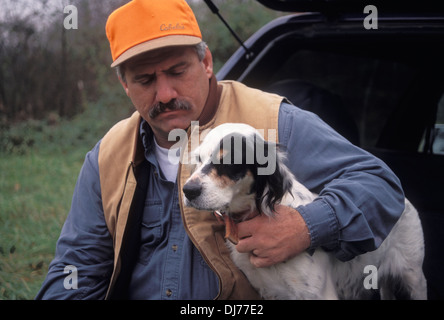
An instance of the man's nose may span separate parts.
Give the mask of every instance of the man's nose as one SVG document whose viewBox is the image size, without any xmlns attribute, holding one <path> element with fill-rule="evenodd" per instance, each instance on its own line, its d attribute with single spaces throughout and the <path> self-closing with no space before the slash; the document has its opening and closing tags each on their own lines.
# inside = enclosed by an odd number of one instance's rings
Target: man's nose
<svg viewBox="0 0 444 320">
<path fill-rule="evenodd" d="M 166 76 L 158 77 L 158 78 L 156 82 L 156 101 L 159 102 L 166 104 L 167 103 L 174 99 L 176 99 L 178 95 L 176 91 L 169 80 L 168 80 Z"/>
</svg>

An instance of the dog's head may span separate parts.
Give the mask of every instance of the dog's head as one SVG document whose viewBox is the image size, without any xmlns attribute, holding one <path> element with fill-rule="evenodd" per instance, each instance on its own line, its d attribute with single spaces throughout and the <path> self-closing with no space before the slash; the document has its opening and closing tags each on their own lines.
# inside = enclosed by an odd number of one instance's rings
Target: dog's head
<svg viewBox="0 0 444 320">
<path fill-rule="evenodd" d="M 202 210 L 217 211 L 227 215 L 231 219 L 237 222 L 245 220 L 254 212 L 264 213 L 268 215 L 272 215 L 274 207 L 291 188 L 291 180 L 287 173 L 282 170 L 282 155 L 278 152 L 276 144 L 264 140 L 257 130 L 250 126 L 243 124 L 228 123 L 219 126 L 210 131 L 199 146 L 192 154 L 196 164 L 195 170 L 185 184 L 183 190 L 185 197 L 185 205 Z"/>
</svg>

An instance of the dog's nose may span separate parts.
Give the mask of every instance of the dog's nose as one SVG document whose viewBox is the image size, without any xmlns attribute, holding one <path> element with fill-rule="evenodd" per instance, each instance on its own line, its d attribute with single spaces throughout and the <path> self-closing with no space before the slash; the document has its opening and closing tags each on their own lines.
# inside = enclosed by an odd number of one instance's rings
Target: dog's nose
<svg viewBox="0 0 444 320">
<path fill-rule="evenodd" d="M 184 185 L 183 190 L 183 191 L 185 195 L 188 200 L 192 200 L 196 198 L 200 195 L 202 191 L 202 188 L 201 183 L 195 180 L 191 180 Z"/>
</svg>

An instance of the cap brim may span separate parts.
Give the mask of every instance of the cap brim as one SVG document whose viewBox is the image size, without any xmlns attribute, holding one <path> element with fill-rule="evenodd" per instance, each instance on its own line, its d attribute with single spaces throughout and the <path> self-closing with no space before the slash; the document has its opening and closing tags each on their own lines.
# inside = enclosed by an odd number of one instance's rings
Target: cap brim
<svg viewBox="0 0 444 320">
<path fill-rule="evenodd" d="M 170 35 L 164 37 L 151 40 L 144 42 L 132 47 L 121 54 L 111 65 L 111 67 L 115 67 L 133 57 L 146 52 L 165 47 L 176 46 L 191 45 L 195 45 L 201 42 L 203 40 L 200 38 L 195 36 L 183 35 Z"/>
</svg>

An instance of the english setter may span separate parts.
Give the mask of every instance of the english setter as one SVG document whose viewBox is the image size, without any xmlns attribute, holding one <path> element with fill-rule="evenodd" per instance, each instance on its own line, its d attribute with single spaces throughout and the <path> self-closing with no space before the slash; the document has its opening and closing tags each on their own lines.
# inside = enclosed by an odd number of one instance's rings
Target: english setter
<svg viewBox="0 0 444 320">
<path fill-rule="evenodd" d="M 405 211 L 386 239 L 377 250 L 360 255 L 350 261 L 342 262 L 338 260 L 331 254 L 319 248 L 312 254 L 305 252 L 298 255 L 288 261 L 264 268 L 256 268 L 249 262 L 249 254 L 238 252 L 235 247 L 236 239 L 236 223 L 244 220 L 257 209 L 262 214 L 267 214 L 272 220 L 274 205 L 279 203 L 294 208 L 312 202 L 316 196 L 300 183 L 296 179 L 284 163 L 284 154 L 278 150 L 276 144 L 264 140 L 259 132 L 246 124 L 227 123 L 219 126 L 210 131 L 199 146 L 192 154 L 196 158 L 197 165 L 183 188 L 185 205 L 202 210 L 212 211 L 225 218 L 227 244 L 230 248 L 233 261 L 246 275 L 253 287 L 266 299 L 367 299 L 373 296 L 374 291 L 364 285 L 366 266 L 375 266 L 381 299 L 427 299 L 426 281 L 422 269 L 424 253 L 424 242 L 421 224 L 416 210 L 406 198 Z"/>
</svg>

